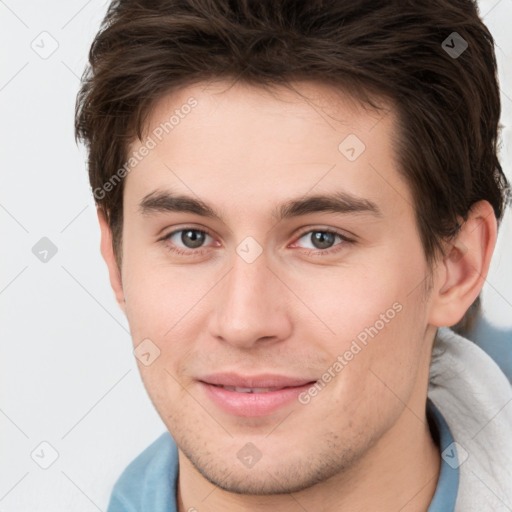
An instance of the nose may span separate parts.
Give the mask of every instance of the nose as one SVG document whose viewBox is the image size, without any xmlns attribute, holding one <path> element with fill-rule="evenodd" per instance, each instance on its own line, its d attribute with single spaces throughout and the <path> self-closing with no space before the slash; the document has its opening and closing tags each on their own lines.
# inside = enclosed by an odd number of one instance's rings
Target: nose
<svg viewBox="0 0 512 512">
<path fill-rule="evenodd" d="M 290 303 L 284 284 L 276 277 L 277 272 L 270 270 L 266 256 L 264 251 L 255 261 L 249 263 L 235 253 L 233 257 L 233 263 L 231 269 L 217 287 L 216 302 L 210 322 L 210 334 L 217 339 L 238 348 L 250 349 L 262 343 L 277 343 L 288 338 L 292 331 L 291 311 L 287 308 Z"/>
</svg>

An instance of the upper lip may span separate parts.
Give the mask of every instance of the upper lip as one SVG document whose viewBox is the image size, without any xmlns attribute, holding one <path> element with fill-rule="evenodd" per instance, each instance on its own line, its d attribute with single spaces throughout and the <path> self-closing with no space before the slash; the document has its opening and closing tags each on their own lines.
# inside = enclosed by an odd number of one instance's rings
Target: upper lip
<svg viewBox="0 0 512 512">
<path fill-rule="evenodd" d="M 210 384 L 221 386 L 231 386 L 243 388 L 278 388 L 302 386 L 309 383 L 315 382 L 315 379 L 309 379 L 292 377 L 274 374 L 245 375 L 241 375 L 234 373 L 218 373 L 204 376 L 197 380 Z"/>
</svg>

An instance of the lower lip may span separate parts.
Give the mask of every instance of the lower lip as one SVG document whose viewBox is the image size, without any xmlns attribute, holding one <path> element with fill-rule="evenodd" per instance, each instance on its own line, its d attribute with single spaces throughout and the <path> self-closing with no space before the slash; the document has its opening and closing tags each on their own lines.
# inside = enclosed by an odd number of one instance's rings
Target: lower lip
<svg viewBox="0 0 512 512">
<path fill-rule="evenodd" d="M 228 390 L 221 387 L 210 384 L 200 381 L 199 383 L 210 400 L 227 413 L 238 416 L 249 417 L 265 416 L 277 411 L 281 408 L 290 403 L 298 400 L 298 396 L 312 386 L 315 382 L 311 382 L 301 386 L 284 388 L 279 390 L 260 393 L 247 393 Z"/>
</svg>

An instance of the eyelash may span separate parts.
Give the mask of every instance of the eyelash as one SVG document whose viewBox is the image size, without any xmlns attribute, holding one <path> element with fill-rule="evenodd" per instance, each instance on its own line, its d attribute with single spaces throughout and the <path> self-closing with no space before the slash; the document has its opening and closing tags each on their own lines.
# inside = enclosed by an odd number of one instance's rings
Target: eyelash
<svg viewBox="0 0 512 512">
<path fill-rule="evenodd" d="M 312 255 L 317 256 L 331 255 L 335 254 L 344 248 L 346 244 L 351 244 L 355 243 L 354 240 L 350 239 L 341 233 L 331 229 L 310 229 L 304 231 L 296 237 L 296 241 L 300 240 L 304 235 L 316 232 L 319 232 L 331 234 L 340 238 L 342 242 L 335 245 L 330 248 L 324 250 L 318 249 L 305 249 L 305 255 L 308 256 Z M 213 237 L 208 231 L 190 226 L 173 231 L 158 240 L 163 242 L 168 250 L 173 253 L 183 256 L 200 256 L 204 254 L 208 248 L 206 247 L 201 247 L 197 249 L 191 249 L 185 250 L 168 243 L 169 239 L 175 234 L 186 231 L 192 231 Z"/>
</svg>

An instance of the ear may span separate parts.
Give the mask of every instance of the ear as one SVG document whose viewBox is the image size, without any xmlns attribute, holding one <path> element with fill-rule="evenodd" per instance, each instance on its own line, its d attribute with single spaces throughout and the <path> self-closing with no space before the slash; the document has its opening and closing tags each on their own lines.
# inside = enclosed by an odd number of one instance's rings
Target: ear
<svg viewBox="0 0 512 512">
<path fill-rule="evenodd" d="M 497 221 L 492 207 L 489 202 L 483 200 L 474 204 L 471 209 L 467 220 L 462 226 L 456 238 L 451 241 L 444 257 L 437 264 L 435 272 L 437 279 L 437 283 L 433 290 L 429 318 L 429 323 L 438 327 L 454 325 L 460 321 L 479 294 L 487 276 L 497 237 Z"/>
<path fill-rule="evenodd" d="M 97 208 L 97 213 L 101 231 L 101 242 L 100 247 L 101 253 L 107 265 L 110 279 L 110 283 L 115 295 L 115 297 L 120 307 L 126 315 L 126 307 L 120 270 L 117 264 L 113 248 L 113 243 L 112 232 L 108 223 L 105 215 L 101 208 Z"/>
</svg>

